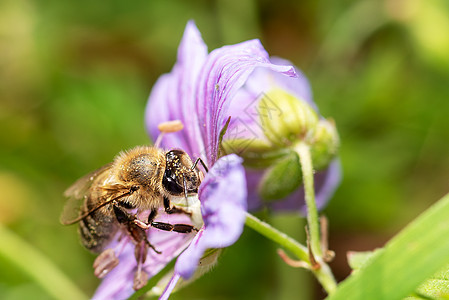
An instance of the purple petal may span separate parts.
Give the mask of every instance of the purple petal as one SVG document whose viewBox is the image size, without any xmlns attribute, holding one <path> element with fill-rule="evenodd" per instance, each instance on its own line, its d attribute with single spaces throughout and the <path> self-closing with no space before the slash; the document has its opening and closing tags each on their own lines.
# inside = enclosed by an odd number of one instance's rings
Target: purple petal
<svg viewBox="0 0 449 300">
<path fill-rule="evenodd" d="M 200 187 L 199 194 L 199 198 L 202 204 L 201 208 L 204 222 L 204 229 L 198 233 L 190 245 L 178 258 L 175 268 L 176 273 L 187 279 L 191 277 L 196 269 L 199 261 L 206 249 L 211 248 L 220 248 L 229 246 L 235 242 L 241 235 L 246 218 L 245 213 L 247 208 L 246 199 L 247 193 L 244 169 L 242 165 L 242 159 L 236 155 L 233 154 L 220 158 L 205 177 Z"/>
<path fill-rule="evenodd" d="M 195 237 L 192 241 L 188 248 L 178 257 L 175 267 L 175 274 L 178 274 L 183 277 L 187 279 L 191 277 L 194 273 L 202 256 L 207 249 L 206 243 L 201 242 L 201 238 L 204 234 L 204 229 L 202 229 Z"/>
<path fill-rule="evenodd" d="M 228 112 L 232 119 L 225 138 L 240 138 L 266 140 L 259 118 L 259 102 L 270 90 L 277 89 L 281 89 L 290 93 L 299 99 L 303 99 L 317 111 L 317 108 L 311 97 L 311 92 L 309 83 L 306 77 L 295 67 L 296 76 L 293 77 L 273 70 L 269 68 L 262 68 L 258 67 L 252 72 L 243 86 L 238 90 L 231 103 Z M 288 66 L 293 66 L 289 61 L 278 58 L 270 58 L 271 62 L 277 65 Z"/>
<path fill-rule="evenodd" d="M 180 278 L 180 275 L 179 275 L 175 273 L 165 288 L 159 299 L 160 300 L 167 300 Z"/>
<path fill-rule="evenodd" d="M 341 164 L 339 159 L 334 159 L 329 165 L 326 170 L 315 175 L 315 179 L 316 201 L 318 209 L 322 209 L 333 196 L 342 179 L 342 175 Z"/>
<path fill-rule="evenodd" d="M 175 75 L 171 73 L 165 74 L 160 77 L 155 84 L 150 95 L 148 104 L 146 108 L 145 118 L 147 129 L 153 141 L 155 141 L 160 133 L 158 126 L 160 123 L 172 120 L 178 120 L 181 118 L 180 114 L 180 110 L 177 106 L 177 100 L 179 96 L 176 89 L 172 88 L 177 85 L 177 79 Z M 188 145 L 186 137 L 182 134 L 184 130 L 180 131 L 182 132 L 171 133 L 164 136 L 161 145 L 164 148 L 172 148 L 174 147 L 183 149 L 187 149 Z"/>
<path fill-rule="evenodd" d="M 231 102 L 239 89 L 243 86 L 254 69 L 258 67 L 268 68 L 274 71 L 292 76 L 296 76 L 293 67 L 276 65 L 272 64 L 269 60 L 268 55 L 258 40 L 252 40 L 238 44 L 224 47 L 215 50 L 210 53 L 200 74 L 199 84 L 197 94 L 197 110 L 200 123 L 200 129 L 205 143 L 208 147 L 205 149 L 208 163 L 212 165 L 217 159 L 218 142 L 219 134 L 225 123 L 229 115 L 227 111 Z"/>
<path fill-rule="evenodd" d="M 198 30 L 193 21 L 189 21 L 178 49 L 177 62 L 170 73 L 163 76 L 157 81 L 152 90 L 146 110 L 145 117 L 147 129 L 154 141 L 160 133 L 157 127 L 161 122 L 173 120 L 181 120 L 185 127 L 182 131 L 175 133 L 168 134 L 162 141 L 162 147 L 169 148 L 182 148 L 186 151 L 193 157 L 198 157 L 201 151 L 204 147 L 199 135 L 198 120 L 194 106 L 195 100 L 195 92 L 200 71 L 207 56 L 207 47 L 204 43 Z"/>
<path fill-rule="evenodd" d="M 298 98 L 306 101 L 310 105 L 318 112 L 316 105 L 313 101 L 312 94 L 309 81 L 303 73 L 289 61 L 281 58 L 275 57 L 270 57 L 271 62 L 277 65 L 282 65 L 293 66 L 298 77 L 288 77 L 281 74 L 275 72 L 271 72 L 271 76 L 274 77 L 274 81 L 278 87 L 285 90 L 289 92 Z M 254 78 L 256 79 L 251 82 L 257 85 L 257 77 Z"/>
</svg>

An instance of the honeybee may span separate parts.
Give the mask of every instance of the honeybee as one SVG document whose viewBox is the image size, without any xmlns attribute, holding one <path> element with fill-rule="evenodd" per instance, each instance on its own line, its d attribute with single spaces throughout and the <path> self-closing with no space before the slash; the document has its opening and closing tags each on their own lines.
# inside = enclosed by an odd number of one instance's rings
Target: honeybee
<svg viewBox="0 0 449 300">
<path fill-rule="evenodd" d="M 134 280 L 134 289 L 140 289 L 147 281 L 146 273 L 141 270 L 149 248 L 157 253 L 161 253 L 147 239 L 146 229 L 153 227 L 161 230 L 188 233 L 199 230 L 190 224 L 172 224 L 154 221 L 159 209 L 163 207 L 168 214 L 177 213 L 191 214 L 186 209 L 172 205 L 171 200 L 188 197 L 198 193 L 198 188 L 201 182 L 202 174 L 197 165 L 200 161 L 207 173 L 207 168 L 199 158 L 194 163 L 185 152 L 177 149 L 166 151 L 156 147 L 140 146 L 119 154 L 112 162 L 78 180 L 64 193 L 69 198 L 62 214 L 61 221 L 64 225 L 79 223 L 79 232 L 82 244 L 92 252 L 101 253 L 94 262 L 95 273 L 98 277 L 102 278 L 119 263 L 112 249 L 104 250 L 120 230 L 128 233 L 135 246 L 135 254 L 138 266 Z M 138 218 L 139 213 L 149 211 L 146 223 Z"/>
</svg>

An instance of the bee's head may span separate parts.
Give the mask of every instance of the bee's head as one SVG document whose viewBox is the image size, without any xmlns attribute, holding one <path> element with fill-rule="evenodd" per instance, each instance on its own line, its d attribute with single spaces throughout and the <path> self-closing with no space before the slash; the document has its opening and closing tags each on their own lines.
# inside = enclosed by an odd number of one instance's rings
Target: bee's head
<svg viewBox="0 0 449 300">
<path fill-rule="evenodd" d="M 192 169 L 193 164 L 189 156 L 183 150 L 171 150 L 166 153 L 166 166 L 162 181 L 162 184 L 165 190 L 170 194 L 174 196 L 180 196 L 187 194 L 197 193 L 200 182 L 199 173 L 196 168 Z"/>
</svg>

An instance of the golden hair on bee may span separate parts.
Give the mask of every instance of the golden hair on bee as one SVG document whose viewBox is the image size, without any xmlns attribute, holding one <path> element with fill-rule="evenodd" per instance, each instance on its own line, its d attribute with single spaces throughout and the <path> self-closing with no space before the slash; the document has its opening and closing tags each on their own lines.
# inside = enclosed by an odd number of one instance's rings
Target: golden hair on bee
<svg viewBox="0 0 449 300">
<path fill-rule="evenodd" d="M 111 180 L 111 185 L 122 184 L 125 186 L 135 186 L 139 189 L 127 199 L 134 206 L 142 210 L 156 208 L 162 206 L 162 197 L 165 193 L 162 188 L 161 184 L 165 169 L 166 163 L 165 152 L 161 149 L 148 146 L 139 146 L 130 150 L 121 152 L 114 160 L 112 165 L 113 175 L 115 180 Z"/>
</svg>

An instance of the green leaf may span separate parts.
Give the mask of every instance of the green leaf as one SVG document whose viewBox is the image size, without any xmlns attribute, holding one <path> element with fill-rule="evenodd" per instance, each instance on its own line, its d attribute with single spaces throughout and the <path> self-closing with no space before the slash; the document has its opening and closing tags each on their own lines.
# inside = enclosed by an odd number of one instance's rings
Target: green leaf
<svg viewBox="0 0 449 300">
<path fill-rule="evenodd" d="M 411 294 L 421 283 L 434 274 L 443 266 L 449 263 L 449 195 L 447 195 L 415 220 L 396 236 L 382 249 L 371 260 L 365 267 L 354 273 L 338 286 L 338 290 L 327 298 L 331 300 L 349 299 L 354 300 L 361 299 L 366 300 L 373 299 L 402 299 Z"/>
<path fill-rule="evenodd" d="M 263 200 L 269 201 L 274 200 L 281 199 L 289 195 L 297 189 L 302 184 L 302 177 L 301 166 L 299 162 L 299 157 L 297 153 L 292 151 L 290 154 L 270 168 L 265 174 L 259 184 L 259 194 Z"/>
<path fill-rule="evenodd" d="M 362 268 L 368 264 L 379 250 L 382 250 L 380 249 L 376 249 L 378 250 L 370 251 L 365 251 L 359 252 L 351 251 L 347 253 L 347 258 L 349 265 L 353 271 L 356 271 Z"/>
<path fill-rule="evenodd" d="M 419 299 L 449 299 L 449 265 L 442 270 L 438 272 L 429 278 L 414 291 L 411 296 L 405 298 L 406 300 Z M 373 251 L 367 251 L 359 252 L 351 251 L 347 253 L 348 262 L 353 272 L 356 272 L 363 268 L 371 262 L 374 257 L 378 254 L 381 249 L 377 249 Z"/>
<path fill-rule="evenodd" d="M 446 266 L 445 268 L 429 278 L 422 284 L 418 288 L 415 293 L 414 292 L 412 296 L 405 298 L 409 300 L 416 299 L 449 299 L 449 266 Z"/>
</svg>

